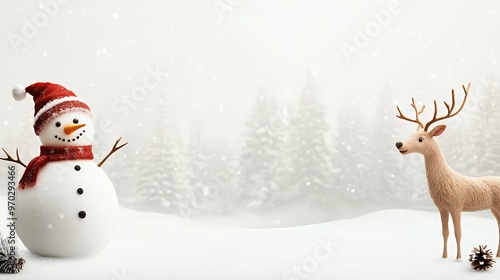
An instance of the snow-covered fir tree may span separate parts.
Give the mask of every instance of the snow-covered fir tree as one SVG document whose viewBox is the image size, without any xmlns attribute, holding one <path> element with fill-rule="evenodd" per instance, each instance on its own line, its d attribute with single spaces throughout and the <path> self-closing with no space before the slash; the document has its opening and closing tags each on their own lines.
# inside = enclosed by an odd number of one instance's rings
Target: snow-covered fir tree
<svg viewBox="0 0 500 280">
<path fill-rule="evenodd" d="M 178 135 L 179 133 L 174 122 L 174 118 L 166 104 L 160 100 L 158 107 L 157 115 L 154 119 L 155 126 L 142 142 L 147 145 L 142 153 L 140 168 L 137 174 L 138 178 L 137 189 L 135 196 L 135 202 L 137 207 L 143 210 L 154 211 L 184 215 L 190 215 L 190 204 L 192 201 L 192 194 L 187 184 L 185 158 L 183 154 Z"/>
<path fill-rule="evenodd" d="M 239 165 L 239 158 L 230 147 L 224 134 L 217 139 L 215 139 L 210 147 L 211 152 L 210 157 L 212 164 L 212 171 L 210 175 L 214 188 L 214 194 L 210 198 L 210 206 L 213 210 L 210 212 L 219 214 L 236 213 L 240 207 L 240 204 L 235 194 L 238 184 L 238 178 L 241 173 L 241 169 Z"/>
<path fill-rule="evenodd" d="M 339 117 L 339 134 L 337 139 L 334 140 L 337 142 L 336 148 L 340 151 L 338 158 L 332 159 L 336 168 L 341 170 L 339 177 L 339 186 L 342 194 L 353 199 L 364 199 L 369 196 L 368 189 L 372 184 L 369 172 L 371 149 L 369 145 L 369 139 L 367 135 L 368 130 L 366 126 L 366 120 L 362 120 L 357 111 L 354 103 L 350 109 L 344 111 Z"/>
<path fill-rule="evenodd" d="M 210 157 L 206 148 L 206 139 L 202 136 L 201 129 L 199 124 L 195 124 L 190 132 L 190 140 L 188 144 L 188 149 L 187 153 L 188 159 L 188 177 L 189 185 L 193 193 L 193 200 L 190 205 L 193 207 L 192 211 L 201 212 L 207 211 L 208 201 L 208 197 L 213 191 L 212 189 L 210 176 L 211 168 Z"/>
<path fill-rule="evenodd" d="M 230 157 L 227 146 L 223 139 L 215 140 L 208 139 L 203 133 L 200 126 L 197 122 L 192 128 L 190 132 L 190 140 L 188 146 L 188 183 L 192 191 L 193 199 L 190 206 L 193 215 L 214 214 L 226 214 L 232 212 L 231 200 L 232 198 L 230 187 L 234 182 L 236 175 L 234 171 L 230 170 Z M 219 143 L 220 145 L 214 144 Z"/>
<path fill-rule="evenodd" d="M 240 157 L 240 165 L 241 171 L 239 179 L 239 186 L 237 195 L 243 208 L 251 210 L 273 208 L 280 199 L 278 196 L 280 191 L 280 186 L 277 181 L 277 171 L 280 167 L 280 159 L 283 143 L 283 135 L 286 125 L 286 120 L 283 114 L 279 109 L 275 99 L 260 93 L 250 117 L 246 124 L 247 126 L 243 148 Z"/>
<path fill-rule="evenodd" d="M 332 139 L 328 144 L 328 150 L 330 154 L 329 157 L 331 161 L 331 171 L 332 173 L 331 182 L 334 194 L 338 195 L 344 192 L 340 184 L 340 182 L 342 171 L 342 164 L 339 159 L 341 158 L 341 150 L 342 148 L 340 143 L 338 140 L 340 139 L 338 130 L 333 130 L 330 137 Z"/>
<path fill-rule="evenodd" d="M 467 111 L 471 113 L 467 117 L 470 122 L 470 127 L 465 127 L 467 136 L 465 146 L 468 150 L 466 153 L 467 157 L 462 159 L 469 164 L 468 169 L 470 174 L 474 176 L 490 175 L 499 174 L 500 170 L 500 142 L 497 140 L 500 139 L 500 104 L 500 80 L 492 77 L 485 77 L 475 89 L 468 94 L 471 95 L 468 100 L 469 105 Z"/>
<path fill-rule="evenodd" d="M 332 195 L 333 189 L 333 178 L 332 159 L 330 159 L 331 152 L 326 141 L 326 137 L 329 127 L 326 122 L 325 115 L 325 108 L 318 99 L 318 92 L 312 83 L 310 78 L 308 82 L 297 100 L 297 105 L 290 117 L 289 134 L 287 140 L 286 151 L 289 155 L 288 163 L 290 164 L 287 188 L 286 192 L 291 199 L 298 201 L 306 201 L 313 204 L 318 202 L 323 203 L 327 203 L 328 197 Z"/>
<path fill-rule="evenodd" d="M 367 171 L 372 178 L 371 183 L 368 187 L 367 191 L 372 199 L 378 203 L 384 204 L 393 203 L 398 192 L 402 189 L 398 184 L 401 184 L 400 177 L 397 171 L 397 166 L 402 163 L 402 157 L 397 151 L 394 144 L 396 141 L 395 128 L 397 119 L 394 115 L 394 106 L 392 102 L 392 95 L 388 88 L 378 96 L 374 97 L 373 102 L 376 108 L 374 117 L 371 122 L 369 144 L 373 148 L 368 150 L 372 151 L 370 154 L 369 166 Z"/>
</svg>

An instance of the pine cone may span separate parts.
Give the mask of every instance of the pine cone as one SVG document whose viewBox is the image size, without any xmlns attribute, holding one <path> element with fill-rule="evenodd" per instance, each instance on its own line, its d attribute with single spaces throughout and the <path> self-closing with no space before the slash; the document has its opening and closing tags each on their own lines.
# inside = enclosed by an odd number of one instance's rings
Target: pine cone
<svg viewBox="0 0 500 280">
<path fill-rule="evenodd" d="M 490 249 L 486 249 L 488 245 L 479 245 L 479 249 L 475 247 L 474 248 L 469 256 L 469 260 L 471 263 L 472 268 L 477 271 L 486 270 L 492 267 L 496 261 L 495 262 L 494 255 Z"/>
<path fill-rule="evenodd" d="M 20 272 L 23 268 L 25 261 L 23 258 L 18 256 L 17 247 L 13 255 L 9 255 L 11 252 L 10 247 L 7 243 L 7 239 L 3 237 L 0 232 L 0 273 L 16 273 Z"/>
</svg>

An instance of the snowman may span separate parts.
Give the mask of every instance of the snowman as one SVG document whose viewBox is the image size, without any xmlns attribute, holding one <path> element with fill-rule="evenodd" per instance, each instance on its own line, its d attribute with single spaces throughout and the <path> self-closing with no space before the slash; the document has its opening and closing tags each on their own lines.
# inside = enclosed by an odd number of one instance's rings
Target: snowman
<svg viewBox="0 0 500 280">
<path fill-rule="evenodd" d="M 14 98 L 19 101 L 24 99 L 27 93 L 32 94 L 35 105 L 34 130 L 41 140 L 40 155 L 31 160 L 19 182 L 16 198 L 16 232 L 23 243 L 30 251 L 44 256 L 61 257 L 83 256 L 98 252 L 106 246 L 113 236 L 117 224 L 118 204 L 116 195 L 112 182 L 100 167 L 109 156 L 127 143 L 118 146 L 118 139 L 109 155 L 97 166 L 93 161 L 92 146 L 94 127 L 89 106 L 71 91 L 58 84 L 46 83 L 36 83 L 24 88 L 16 86 L 12 91 Z M 8 153 L 4 159 L 22 164 L 18 157 L 16 162 Z"/>
</svg>

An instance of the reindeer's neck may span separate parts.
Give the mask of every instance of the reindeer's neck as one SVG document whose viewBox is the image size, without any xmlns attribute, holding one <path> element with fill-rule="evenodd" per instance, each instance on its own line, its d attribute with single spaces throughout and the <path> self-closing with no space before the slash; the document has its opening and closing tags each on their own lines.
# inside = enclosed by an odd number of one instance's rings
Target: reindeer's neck
<svg viewBox="0 0 500 280">
<path fill-rule="evenodd" d="M 439 187 L 447 182 L 450 177 L 457 172 L 450 168 L 446 162 L 444 155 L 438 145 L 430 149 L 428 153 L 424 155 L 426 172 L 429 188 Z"/>
</svg>

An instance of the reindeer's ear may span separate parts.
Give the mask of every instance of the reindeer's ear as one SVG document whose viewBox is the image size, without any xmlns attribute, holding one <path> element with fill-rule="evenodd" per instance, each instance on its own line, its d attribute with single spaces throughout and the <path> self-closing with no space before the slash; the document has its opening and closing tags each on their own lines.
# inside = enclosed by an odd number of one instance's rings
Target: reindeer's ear
<svg viewBox="0 0 500 280">
<path fill-rule="evenodd" d="M 446 129 L 446 125 L 442 124 L 437 126 L 431 130 L 430 135 L 432 137 L 436 136 L 440 136 L 445 130 Z"/>
</svg>

